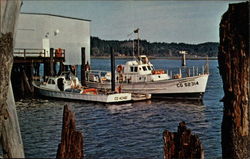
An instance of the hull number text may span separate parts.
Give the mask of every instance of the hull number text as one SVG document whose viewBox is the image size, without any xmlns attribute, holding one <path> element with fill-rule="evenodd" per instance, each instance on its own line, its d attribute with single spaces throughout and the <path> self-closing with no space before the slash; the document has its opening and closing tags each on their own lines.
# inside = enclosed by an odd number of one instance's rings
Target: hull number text
<svg viewBox="0 0 250 159">
<path fill-rule="evenodd" d="M 178 89 L 180 87 L 190 87 L 194 86 L 199 85 L 199 82 L 197 81 L 194 81 L 190 82 L 178 83 L 177 85 Z"/>
<path fill-rule="evenodd" d="M 123 96 L 119 97 L 114 97 L 114 100 L 126 100 L 127 98 L 127 96 Z"/>
</svg>

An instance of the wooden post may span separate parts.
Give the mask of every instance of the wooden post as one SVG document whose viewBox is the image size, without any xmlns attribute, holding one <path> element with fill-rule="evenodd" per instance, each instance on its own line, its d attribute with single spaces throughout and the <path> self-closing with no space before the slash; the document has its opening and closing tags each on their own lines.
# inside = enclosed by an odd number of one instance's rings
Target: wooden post
<svg viewBox="0 0 250 159">
<path fill-rule="evenodd" d="M 15 43 L 14 40 L 15 35 L 14 34 L 17 23 L 21 5 L 21 0 L 9 1 L 0 1 L 0 2 L 0 61 L 0 104 L 0 136 L 1 142 L 0 140 L 2 146 L 3 158 L 25 158 L 24 155 L 22 140 L 19 125 L 14 98 L 11 81 L 11 71 L 13 63 L 13 47 Z"/>
<path fill-rule="evenodd" d="M 67 105 L 64 106 L 63 119 L 63 123 L 61 137 L 61 142 L 58 146 L 57 154 L 56 158 L 59 159 L 73 158 L 76 159 L 82 159 L 84 158 L 83 143 L 83 136 L 81 132 L 77 131 L 76 132 L 76 127 L 75 114 L 71 111 L 69 109 Z"/>
<path fill-rule="evenodd" d="M 53 55 L 54 49 L 52 48 L 50 48 L 50 66 L 49 73 L 50 71 L 50 76 L 53 76 L 54 74 L 54 66 Z"/>
<path fill-rule="evenodd" d="M 164 146 L 164 159 L 183 158 L 192 159 L 196 158 L 199 159 L 204 158 L 204 151 L 202 147 L 202 145 L 198 137 L 199 136 L 193 135 L 191 134 L 191 130 L 186 128 L 186 126 L 185 122 L 180 122 L 178 127 L 178 131 L 173 133 L 168 131 L 169 130 L 165 130 L 163 134 Z"/>
<path fill-rule="evenodd" d="M 47 74 L 46 70 L 47 72 L 47 67 L 46 60 L 43 60 L 43 79 L 45 82 L 46 78 L 47 75 L 46 72 Z"/>
<path fill-rule="evenodd" d="M 31 76 L 31 84 L 32 86 L 32 82 L 34 79 L 34 64 L 32 59 L 30 68 Z"/>
<path fill-rule="evenodd" d="M 64 70 L 65 72 L 65 65 L 64 67 L 63 62 L 60 62 L 59 70 L 57 75 L 60 75 Z"/>
<path fill-rule="evenodd" d="M 111 90 L 114 91 L 115 91 L 115 62 L 114 51 L 112 47 L 110 48 L 111 56 Z"/>
<path fill-rule="evenodd" d="M 81 69 L 81 82 L 82 86 L 86 86 L 86 80 L 85 65 L 85 49 L 83 46 L 81 49 L 82 59 L 81 63 L 82 61 Z"/>
<path fill-rule="evenodd" d="M 249 68 L 250 64 L 249 47 L 249 2 L 243 2 L 245 3 L 230 4 L 228 10 L 224 14 L 221 21 L 220 26 L 220 41 L 218 57 L 219 67 L 220 72 L 223 82 L 224 96 L 222 100 L 224 103 L 224 108 L 222 124 L 221 130 L 222 134 L 222 158 L 250 158 L 250 102 L 250 90 L 249 92 L 250 84 L 250 72 Z"/>
</svg>

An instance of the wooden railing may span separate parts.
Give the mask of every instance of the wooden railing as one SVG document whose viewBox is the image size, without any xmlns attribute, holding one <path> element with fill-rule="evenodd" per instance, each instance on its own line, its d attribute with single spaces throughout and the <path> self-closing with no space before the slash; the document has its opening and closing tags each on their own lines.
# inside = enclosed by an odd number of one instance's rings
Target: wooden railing
<svg viewBox="0 0 250 159">
<path fill-rule="evenodd" d="M 44 49 L 27 49 L 15 48 L 14 51 L 13 55 L 15 56 L 13 57 L 25 57 L 23 58 L 30 57 L 46 57 L 46 50 Z"/>
<path fill-rule="evenodd" d="M 49 52 L 44 49 L 27 49 L 19 48 L 15 48 L 13 53 L 14 57 L 25 57 L 23 58 L 30 57 L 50 57 L 50 52 Z M 56 49 L 54 49 L 53 53 L 53 57 L 65 57 L 65 49 L 62 49 L 62 51 L 60 55 L 59 56 L 56 52 Z"/>
</svg>

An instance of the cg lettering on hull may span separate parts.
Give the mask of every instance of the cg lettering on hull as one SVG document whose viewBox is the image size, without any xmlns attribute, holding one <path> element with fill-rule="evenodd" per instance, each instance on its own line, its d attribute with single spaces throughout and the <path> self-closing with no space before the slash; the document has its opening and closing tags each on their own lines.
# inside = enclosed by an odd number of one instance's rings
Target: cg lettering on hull
<svg viewBox="0 0 250 159">
<path fill-rule="evenodd" d="M 191 81 L 193 82 L 188 82 L 178 83 L 175 85 L 179 88 L 184 87 L 190 87 L 194 86 L 199 85 L 199 82 L 197 81 Z"/>
<path fill-rule="evenodd" d="M 114 100 L 117 100 L 115 101 L 120 100 L 126 100 L 127 98 L 127 96 L 122 96 L 120 97 L 114 97 Z"/>
</svg>

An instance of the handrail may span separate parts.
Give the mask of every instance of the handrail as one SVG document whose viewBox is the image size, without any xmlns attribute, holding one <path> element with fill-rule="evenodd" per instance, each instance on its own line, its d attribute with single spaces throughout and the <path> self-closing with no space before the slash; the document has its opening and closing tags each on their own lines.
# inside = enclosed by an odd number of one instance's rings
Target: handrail
<svg viewBox="0 0 250 159">
<path fill-rule="evenodd" d="M 209 74 L 208 68 L 209 69 L 208 65 L 207 64 L 205 65 L 199 66 L 187 67 L 176 67 L 166 70 L 166 74 L 170 76 L 170 78 L 175 78 L 176 74 L 177 75 L 183 78 L 186 77 L 190 77 L 202 75 L 207 74 Z M 94 75 L 99 77 L 100 78 L 105 76 L 105 73 L 107 73 L 111 71 L 97 70 L 91 70 L 85 75 Z M 123 75 L 132 75 L 136 78 L 137 77 L 141 77 L 142 75 L 137 75 L 134 73 L 123 73 Z M 150 75 L 143 75 L 144 77 L 148 76 Z M 199 68 L 200 67 L 200 70 Z"/>
<path fill-rule="evenodd" d="M 17 57 L 22 57 L 26 58 L 27 57 L 50 57 L 50 55 L 51 54 L 47 53 L 47 56 L 46 55 L 46 51 L 45 49 L 31 48 L 27 49 L 19 48 L 15 48 L 13 52 L 13 55 Z M 62 49 L 62 53 L 60 57 L 65 57 L 65 49 Z M 56 57 L 57 59 L 58 55 L 57 57 L 54 49 L 53 56 L 54 57 Z"/>
</svg>

